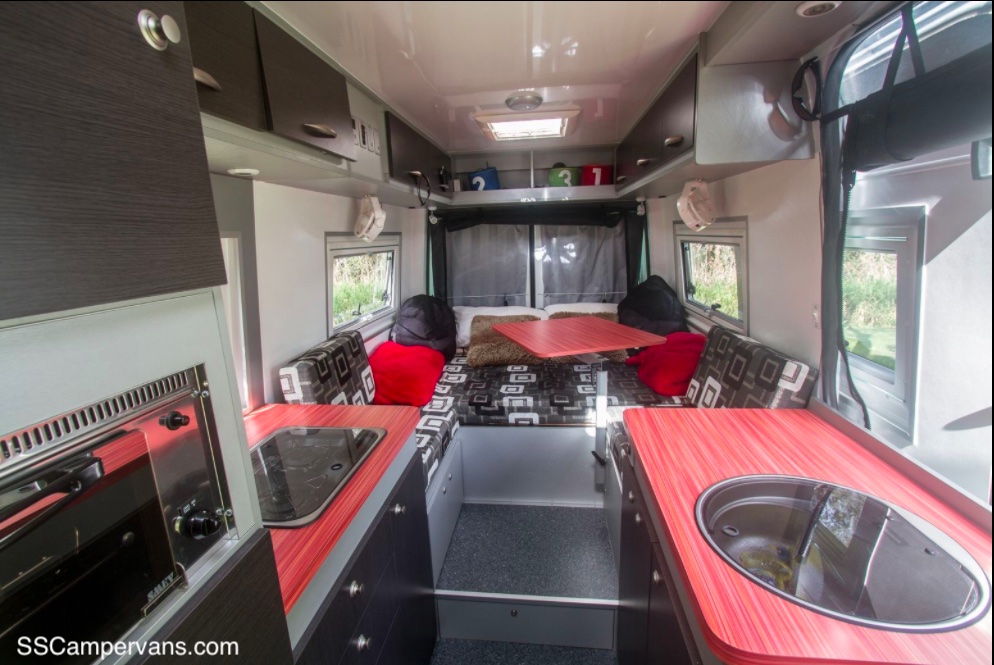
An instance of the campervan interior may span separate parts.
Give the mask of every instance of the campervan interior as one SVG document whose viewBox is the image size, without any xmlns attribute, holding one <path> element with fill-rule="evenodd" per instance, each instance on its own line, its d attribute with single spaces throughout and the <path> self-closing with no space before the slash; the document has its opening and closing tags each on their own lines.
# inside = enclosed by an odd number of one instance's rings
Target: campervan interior
<svg viewBox="0 0 994 665">
<path fill-rule="evenodd" d="M 439 2 L 160 1 L 0 3 L 0 663 L 245 663 L 251 665 L 616 665 L 987 664 L 991 663 L 991 230 L 992 5 L 991 1 Z"/>
</svg>

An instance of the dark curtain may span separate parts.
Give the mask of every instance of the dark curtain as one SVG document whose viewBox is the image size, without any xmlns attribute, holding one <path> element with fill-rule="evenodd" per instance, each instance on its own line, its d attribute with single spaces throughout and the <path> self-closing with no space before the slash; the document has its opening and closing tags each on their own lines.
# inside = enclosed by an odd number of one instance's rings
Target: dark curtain
<svg viewBox="0 0 994 665">
<path fill-rule="evenodd" d="M 427 262 L 429 294 L 444 300 L 448 300 L 448 290 L 445 230 L 441 222 L 434 224 L 428 224 L 428 230 L 427 249 L 428 253 Z"/>
<path fill-rule="evenodd" d="M 649 274 L 648 255 L 648 219 L 646 214 L 639 215 L 636 211 L 630 211 L 625 214 L 626 275 L 627 287 L 629 291 L 647 279 Z"/>
<path fill-rule="evenodd" d="M 879 23 L 878 27 L 899 19 L 900 30 L 896 37 L 890 60 L 858 75 L 856 85 L 842 83 L 848 61 L 863 40 L 859 37 L 843 47 L 834 61 L 825 83 L 825 110 L 821 124 L 823 160 L 824 226 L 822 302 L 823 306 L 821 378 L 822 395 L 828 404 L 838 409 L 838 372 L 840 361 L 850 394 L 863 408 L 865 426 L 870 426 L 868 413 L 849 372 L 842 327 L 842 269 L 850 194 L 858 173 L 991 137 L 992 87 L 991 15 L 978 16 L 960 21 L 920 42 L 914 19 L 914 5 L 908 3 Z M 843 106 L 839 90 L 848 95 L 866 95 Z M 880 87 L 871 93 L 868 82 L 875 81 Z"/>
</svg>

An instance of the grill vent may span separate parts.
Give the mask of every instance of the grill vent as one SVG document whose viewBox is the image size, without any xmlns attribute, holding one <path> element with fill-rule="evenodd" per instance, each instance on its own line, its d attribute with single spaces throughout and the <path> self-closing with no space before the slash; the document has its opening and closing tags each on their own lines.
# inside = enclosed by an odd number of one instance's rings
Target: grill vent
<svg viewBox="0 0 994 665">
<path fill-rule="evenodd" d="M 148 383 L 72 411 L 0 437 L 0 471 L 6 471 L 16 463 L 38 453 L 51 451 L 81 437 L 127 419 L 144 409 L 146 405 L 162 398 L 190 390 L 192 371 L 184 371 Z"/>
</svg>

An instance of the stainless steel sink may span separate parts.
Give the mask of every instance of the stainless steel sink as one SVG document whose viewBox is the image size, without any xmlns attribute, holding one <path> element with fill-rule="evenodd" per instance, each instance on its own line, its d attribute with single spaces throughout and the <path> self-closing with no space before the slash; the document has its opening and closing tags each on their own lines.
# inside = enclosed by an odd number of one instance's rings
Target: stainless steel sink
<svg viewBox="0 0 994 665">
<path fill-rule="evenodd" d="M 722 481 L 703 492 L 696 505 L 697 523 L 711 547 L 739 572 L 771 592 L 813 610 L 845 621 L 890 630 L 913 632 L 935 632 L 952 630 L 966 626 L 982 617 L 990 605 L 990 584 L 983 570 L 965 550 L 936 527 L 881 500 L 847 488 L 810 479 L 781 476 L 745 476 Z"/>
</svg>

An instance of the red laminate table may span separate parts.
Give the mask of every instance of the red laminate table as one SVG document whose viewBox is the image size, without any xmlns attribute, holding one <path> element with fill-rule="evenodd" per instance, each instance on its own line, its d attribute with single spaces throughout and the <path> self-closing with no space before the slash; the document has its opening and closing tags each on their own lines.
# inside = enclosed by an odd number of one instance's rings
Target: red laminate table
<svg viewBox="0 0 994 665">
<path fill-rule="evenodd" d="M 606 361 L 599 354 L 604 352 L 624 349 L 645 347 L 665 343 L 666 338 L 594 316 L 494 324 L 493 329 L 515 342 L 537 357 L 542 358 L 552 358 L 566 356 L 576 356 L 596 370 L 595 389 L 595 408 L 596 428 L 594 456 L 598 462 L 596 482 L 599 487 L 605 482 L 606 452 L 606 419 L 608 376 Z"/>
</svg>

